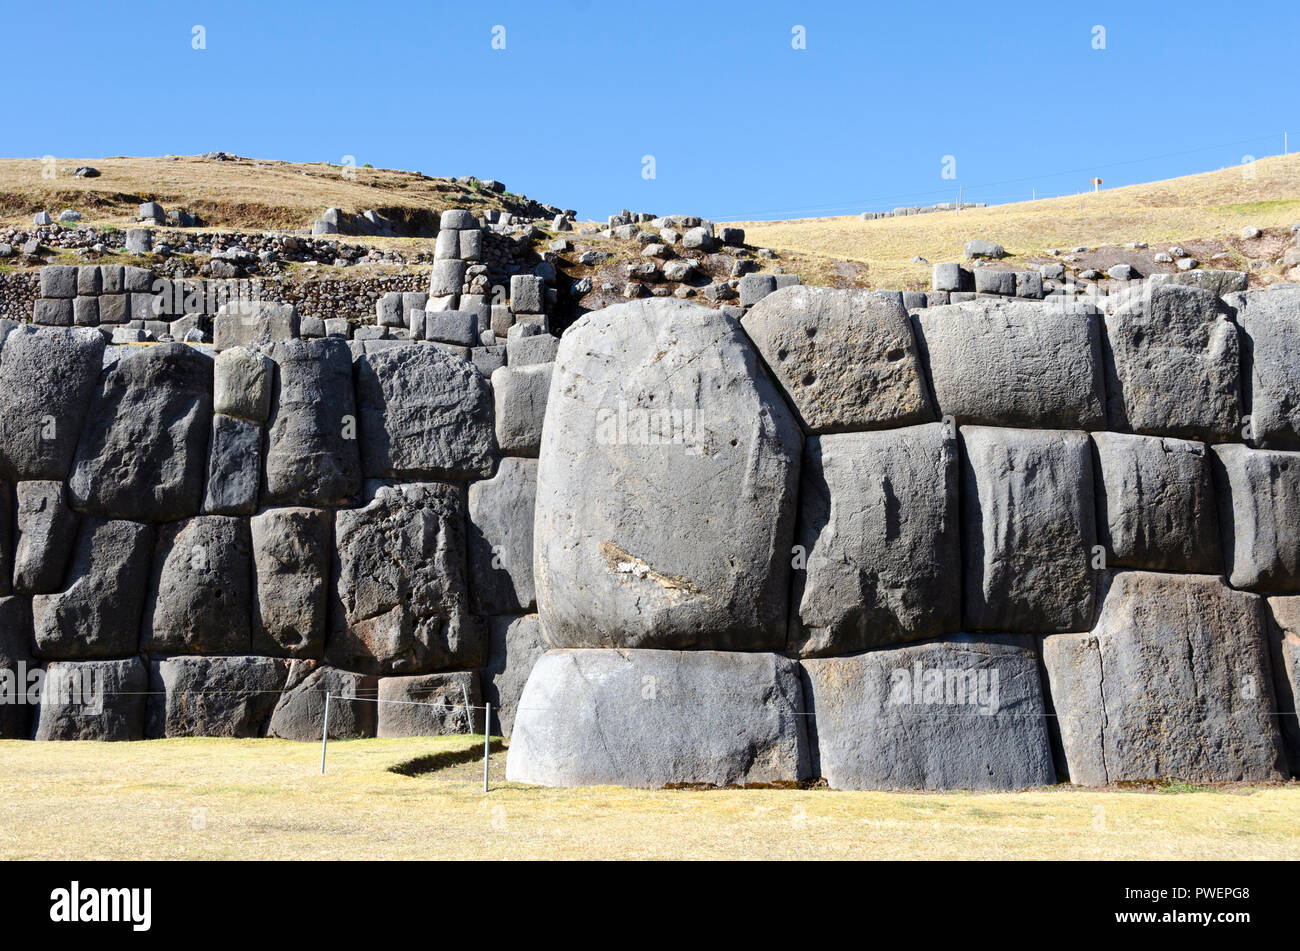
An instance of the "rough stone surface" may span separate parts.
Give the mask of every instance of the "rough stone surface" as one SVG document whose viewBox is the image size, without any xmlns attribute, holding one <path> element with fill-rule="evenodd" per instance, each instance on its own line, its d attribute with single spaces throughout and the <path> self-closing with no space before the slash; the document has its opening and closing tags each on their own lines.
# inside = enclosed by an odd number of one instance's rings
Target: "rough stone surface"
<svg viewBox="0 0 1300 951">
<path fill-rule="evenodd" d="M 167 521 L 197 514 L 201 507 L 212 406 L 213 361 L 185 344 L 171 343 L 148 348 L 114 364 L 104 373 L 85 423 L 69 483 L 72 504 L 80 510 L 102 516 L 143 521 Z"/>
<path fill-rule="evenodd" d="M 1092 317 L 1041 304 L 1015 301 L 976 301 L 926 309 L 917 313 L 921 348 L 932 380 L 939 413 L 965 423 L 1052 429 L 1096 429 L 1105 427 L 1105 401 L 1098 320 Z"/>
<path fill-rule="evenodd" d="M 31 635 L 30 602 L 22 597 L 0 598 L 0 739 L 28 739 L 30 735 L 31 670 L 36 666 L 32 661 L 30 647 Z"/>
<path fill-rule="evenodd" d="M 738 649 L 784 649 L 797 474 L 802 445 L 799 426 L 759 366 L 757 354 L 733 317 L 682 301 L 657 299 L 623 304 L 585 315 L 563 337 L 548 402 L 545 435 L 539 459 L 534 568 L 539 608 L 551 638 L 560 646 Z"/>
<path fill-rule="evenodd" d="M 61 480 L 67 477 L 87 411 L 99 380 L 105 344 L 103 335 L 97 330 L 82 328 L 68 330 L 22 326 L 5 335 L 0 353 L 0 475 L 10 479 Z"/>
<path fill-rule="evenodd" d="M 328 580 L 330 568 L 333 513 L 327 510 L 298 507 L 268 509 L 249 520 L 253 562 L 252 599 L 252 648 L 259 653 L 317 659 L 323 655 L 326 633 Z"/>
<path fill-rule="evenodd" d="M 489 659 L 481 673 L 484 699 L 492 706 L 492 731 L 494 735 L 510 736 L 526 682 L 536 662 L 549 649 L 537 614 L 517 616 L 496 616 L 489 618 Z"/>
<path fill-rule="evenodd" d="M 814 774 L 825 778 L 833 789 L 1017 789 L 1056 782 L 1033 637 L 1026 635 L 960 635 L 946 640 L 838 657 L 803 660 Z"/>
<path fill-rule="evenodd" d="M 347 342 L 334 337 L 311 340 L 294 340 L 274 345 L 269 354 L 279 367 L 267 429 L 262 500 L 264 504 L 326 506 L 343 505 L 354 499 L 361 487 L 361 477 L 351 355 Z"/>
<path fill-rule="evenodd" d="M 1221 442 L 1237 438 L 1241 423 L 1239 396 L 1240 360 L 1237 328 L 1219 308 L 1218 298 L 1211 291 L 1178 285 L 1147 285 L 1142 292 L 1129 295 L 1104 318 L 1111 360 L 1108 366 L 1108 407 L 1109 429 Z"/>
<path fill-rule="evenodd" d="M 1246 293 L 1237 314 L 1248 373 L 1244 379 L 1249 387 L 1250 437 L 1259 448 L 1293 450 L 1300 450 L 1300 287 Z"/>
<path fill-rule="evenodd" d="M 903 641 L 921 640 L 958 631 L 960 623 L 960 559 L 957 440 L 942 424 L 934 423 L 885 432 L 809 437 L 804 450 L 797 543 L 806 555 L 806 570 L 794 570 L 790 624 L 790 649 L 807 656 L 843 654 Z"/>
<path fill-rule="evenodd" d="M 680 782 L 719 785 L 798 781 L 809 774 L 809 762 L 798 663 L 775 654 L 655 650 L 561 650 L 546 653 L 536 662 L 518 705 L 507 762 L 509 781 L 555 786 L 616 785 L 653 788 Z"/>
<path fill-rule="evenodd" d="M 368 477 L 413 479 L 467 479 L 488 477 L 494 469 L 496 448 L 491 387 L 472 365 L 432 346 L 405 346 L 363 355 L 356 360 L 356 397 L 360 428 L 360 449 L 363 474 Z"/>
<path fill-rule="evenodd" d="M 469 571 L 472 582 L 472 605 L 476 613 L 489 615 L 522 613 L 532 609 L 536 602 L 533 578 L 533 528 L 537 472 L 537 460 L 522 458 L 504 458 L 494 478 L 472 483 L 468 489 Z"/>
<path fill-rule="evenodd" d="M 1202 443 L 1170 438 L 1109 433 L 1092 434 L 1098 465 L 1097 481 L 1098 541 L 1106 547 L 1107 564 L 1158 571 L 1219 572 L 1222 566 L 1216 505 L 1208 450 Z"/>
<path fill-rule="evenodd" d="M 1217 577 L 1133 572 L 1121 572 L 1112 577 L 1099 619 L 1091 632 L 1046 637 L 1043 655 L 1071 782 L 1084 785 L 1160 779 L 1200 782 L 1259 781 L 1280 778 L 1285 765 L 1269 673 L 1267 621 L 1263 598 L 1230 589 Z"/>
<path fill-rule="evenodd" d="M 962 453 L 963 627 L 969 631 L 1041 633 L 1086 630 L 1092 620 L 1096 585 L 1092 562 L 1096 540 L 1091 449 L 1086 434 L 1061 431 L 1030 431 L 968 426 L 961 428 Z"/>
<path fill-rule="evenodd" d="M 509 365 L 493 372 L 491 389 L 493 394 L 496 443 L 504 455 L 536 457 L 540 449 L 547 403 L 553 377 L 554 363 L 518 367 Z"/>
<path fill-rule="evenodd" d="M 904 307 L 893 299 L 865 291 L 848 291 L 817 287 L 791 286 L 767 295 L 746 314 L 741 323 L 793 403 L 807 432 L 826 433 L 875 429 L 926 422 L 935 418 L 918 358 L 912 327 Z"/>
<path fill-rule="evenodd" d="M 80 740 L 125 741 L 143 739 L 146 693 L 148 686 L 148 672 L 139 656 L 131 659 L 53 663 L 48 666 L 36 719 L 35 740 Z"/>
<path fill-rule="evenodd" d="M 75 538 L 78 518 L 69 505 L 64 483 L 56 481 L 23 481 L 16 485 L 16 531 L 13 564 L 13 590 L 19 594 L 43 594 L 57 592 L 62 585 L 64 574 Z"/>
<path fill-rule="evenodd" d="M 1218 491 L 1219 526 L 1222 535 L 1225 569 L 1229 582 L 1235 587 L 1256 591 L 1286 592 L 1300 589 L 1300 453 L 1249 449 L 1241 445 L 1227 444 L 1212 447 L 1216 487 Z"/>
<path fill-rule="evenodd" d="M 1300 694 L 1300 595 L 1267 598 L 1274 625 L 1270 631 L 1271 663 L 1280 730 L 1284 740 L 1289 764 L 1292 775 L 1300 774 L 1300 721 L 1297 717 L 1296 701 Z"/>
<path fill-rule="evenodd" d="M 377 737 L 433 736 L 483 733 L 484 713 L 479 677 L 475 670 L 400 677 L 388 677 L 379 679 L 378 696 L 380 702 L 377 713 Z M 466 711 L 466 697 L 471 709 Z"/>
<path fill-rule="evenodd" d="M 251 546 L 247 519 L 221 516 L 203 516 L 159 527 L 150 585 L 146 599 L 141 635 L 141 649 L 148 652 L 173 653 L 241 654 L 250 650 L 251 570 Z"/>
<path fill-rule="evenodd" d="M 263 736 L 287 678 L 289 663 L 285 660 L 255 656 L 232 656 L 228 657 L 174 657 L 153 660 L 150 664 L 150 693 L 145 733 L 148 738 L 203 736 L 242 738 Z"/>
<path fill-rule="evenodd" d="M 300 336 L 301 324 L 296 308 L 292 304 L 260 301 L 237 301 L 222 305 L 213 320 L 213 333 L 214 347 L 218 351 L 239 347 L 247 348 L 291 340 Z"/>
<path fill-rule="evenodd" d="M 83 518 L 63 590 L 53 594 L 33 596 L 32 605 L 35 641 L 39 656 L 51 658 L 84 658 L 127 655 L 137 651 L 142 610 L 149 577 L 154 534 L 148 525 L 129 521 Z"/>
<path fill-rule="evenodd" d="M 215 358 L 214 369 L 213 405 L 215 412 L 261 423 L 265 422 L 269 414 L 275 365 L 266 355 L 241 347 L 221 351 Z"/>
<path fill-rule="evenodd" d="M 336 669 L 311 660 L 293 660 L 290 665 L 284 691 L 278 700 L 270 718 L 267 731 L 268 736 L 292 740 L 320 742 L 323 733 L 326 693 L 330 694 L 328 733 L 330 739 L 354 739 L 374 736 L 376 731 L 376 705 L 371 698 L 377 697 L 378 681 L 375 677 Z"/>
<path fill-rule="evenodd" d="M 466 566 L 465 502 L 461 488 L 439 483 L 408 483 L 397 486 L 378 486 L 365 508 L 337 512 L 335 526 L 334 595 L 327 655 L 339 667 L 377 674 L 411 674 L 480 666 L 485 656 L 486 632 L 482 619 L 470 614 Z"/>
<path fill-rule="evenodd" d="M 261 468 L 262 430 L 260 425 L 252 421 L 218 413 L 212 416 L 212 430 L 209 446 L 206 485 L 202 510 L 204 514 L 227 515 L 251 515 L 256 511 Z"/>
</svg>

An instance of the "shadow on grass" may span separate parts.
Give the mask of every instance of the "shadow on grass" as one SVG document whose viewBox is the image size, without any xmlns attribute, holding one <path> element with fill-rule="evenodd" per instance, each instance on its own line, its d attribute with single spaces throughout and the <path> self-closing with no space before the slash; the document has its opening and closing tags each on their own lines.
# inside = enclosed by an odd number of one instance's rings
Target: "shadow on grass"
<svg viewBox="0 0 1300 951">
<path fill-rule="evenodd" d="M 416 777 L 483 759 L 483 751 L 481 745 L 472 745 L 464 749 L 445 751 L 425 755 L 401 762 L 387 768 L 389 772 L 409 777 Z M 503 739 L 495 738 L 490 741 L 489 748 L 491 754 L 504 752 L 507 748 Z"/>
</svg>

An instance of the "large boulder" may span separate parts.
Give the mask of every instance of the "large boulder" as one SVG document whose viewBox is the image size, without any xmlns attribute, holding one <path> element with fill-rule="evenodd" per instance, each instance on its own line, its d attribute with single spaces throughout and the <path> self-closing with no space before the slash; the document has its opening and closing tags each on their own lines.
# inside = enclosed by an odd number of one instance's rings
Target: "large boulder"
<svg viewBox="0 0 1300 951">
<path fill-rule="evenodd" d="M 141 633 L 141 649 L 149 652 L 170 653 L 247 654 L 251 645 L 250 625 L 252 564 L 248 520 L 223 516 L 203 516 L 159 527 Z"/>
<path fill-rule="evenodd" d="M 1109 429 L 1221 442 L 1237 437 L 1241 424 L 1238 328 L 1221 309 L 1216 294 L 1199 288 L 1170 284 L 1147 285 L 1137 292 L 1122 296 L 1104 319 L 1110 358 L 1107 368 Z"/>
<path fill-rule="evenodd" d="M 213 361 L 185 344 L 173 343 L 146 348 L 114 363 L 104 373 L 83 430 L 69 484 L 73 506 L 94 515 L 143 521 L 168 521 L 198 514 L 202 500 L 212 408 Z"/>
<path fill-rule="evenodd" d="M 923 357 L 927 363 L 939 412 L 960 422 L 1048 429 L 1099 429 L 1105 426 L 1105 396 L 1098 320 L 1091 315 L 1074 313 L 1065 308 L 1036 303 L 980 300 L 931 308 L 916 313 Z"/>
<path fill-rule="evenodd" d="M 483 697 L 492 707 L 491 729 L 494 735 L 510 736 L 523 690 L 535 663 L 549 648 L 537 614 L 517 616 L 494 616 L 489 619 L 489 654 L 487 663 L 481 672 Z"/>
<path fill-rule="evenodd" d="M 508 455 L 536 457 L 540 448 L 547 403 L 555 364 L 549 362 L 522 366 L 509 365 L 494 370 L 491 376 L 491 385 L 495 407 L 496 438 L 502 453 Z"/>
<path fill-rule="evenodd" d="M 1245 355 L 1244 365 L 1248 370 L 1243 382 L 1248 389 L 1250 412 L 1250 437 L 1259 448 L 1300 450 L 1300 287 L 1250 292 L 1243 296 L 1236 313 Z"/>
<path fill-rule="evenodd" d="M 848 653 L 899 642 L 926 639 L 959 630 L 961 603 L 959 586 L 954 583 L 961 571 L 958 505 L 957 438 L 943 424 L 932 423 L 897 430 L 810 437 L 805 444 L 797 541 L 806 570 L 796 562 L 792 586 L 789 648 L 806 656 Z"/>
<path fill-rule="evenodd" d="M 276 703 L 267 728 L 267 736 L 300 741 L 319 741 L 325 729 L 324 721 L 327 693 L 329 698 L 328 738 L 333 739 L 348 739 L 374 737 L 376 730 L 376 702 L 378 681 L 375 677 L 336 669 L 311 660 L 295 660 L 291 662 L 283 692 Z"/>
<path fill-rule="evenodd" d="M 356 359 L 356 397 L 360 428 L 360 449 L 363 472 L 366 477 L 411 479 L 472 479 L 490 476 L 495 464 L 496 446 L 493 422 L 493 399 L 490 386 L 472 364 L 433 346 L 403 346 L 365 354 Z"/>
<path fill-rule="evenodd" d="M 76 535 L 78 517 L 68 502 L 65 484 L 59 481 L 23 481 L 16 485 L 16 533 L 13 574 L 14 592 L 21 594 L 44 594 L 56 592 L 60 589 Z"/>
<path fill-rule="evenodd" d="M 508 457 L 502 459 L 494 478 L 471 483 L 468 492 L 469 539 L 468 556 L 474 612 L 482 614 L 515 614 L 531 610 L 536 602 L 533 577 L 533 531 L 537 470 L 537 460 Z"/>
<path fill-rule="evenodd" d="M 1076 432 L 1019 430 L 966 426 L 959 431 L 962 443 L 962 488 L 964 628 L 969 631 L 1037 633 L 1086 630 L 1093 617 L 1096 582 L 1093 563 L 1096 540 L 1092 462 L 1088 435 Z"/>
<path fill-rule="evenodd" d="M 149 525 L 129 521 L 89 518 L 82 521 L 64 588 L 57 593 L 32 597 L 32 606 L 35 642 L 39 656 L 49 658 L 83 658 L 120 656 L 134 653 L 138 649 L 140 625 L 153 547 L 153 531 Z"/>
<path fill-rule="evenodd" d="M 130 659 L 52 663 L 46 668 L 34 734 L 35 740 L 85 740 L 122 741 L 143 739 L 148 675 L 144 662 L 138 656 Z"/>
<path fill-rule="evenodd" d="M 1219 524 L 1222 535 L 1225 570 L 1233 587 L 1264 592 L 1288 592 L 1300 589 L 1300 452 L 1256 450 L 1237 444 L 1212 446 L 1216 481 L 1219 494 Z"/>
<path fill-rule="evenodd" d="M 672 783 L 731 784 L 793 782 L 808 776 L 809 764 L 798 663 L 777 654 L 655 650 L 559 650 L 546 653 L 536 662 L 518 705 L 507 762 L 508 780 L 551 786 L 614 785 L 657 788 Z"/>
<path fill-rule="evenodd" d="M 1015 789 L 1054 783 L 1056 779 L 1047 727 L 1034 638 L 1029 635 L 962 635 L 948 639 L 846 656 L 803 660 L 814 773 L 838 789 Z"/>
<path fill-rule="evenodd" d="M 351 353 L 345 339 L 331 337 L 307 340 L 292 340 L 274 345 L 269 352 L 277 367 L 267 431 L 262 504 L 301 506 L 336 506 L 349 504 L 361 489 L 361 471 L 358 447 L 358 429 L 353 389 Z"/>
<path fill-rule="evenodd" d="M 478 674 L 474 670 L 399 677 L 380 678 L 378 688 L 377 737 L 431 736 L 484 733 L 484 709 Z"/>
<path fill-rule="evenodd" d="M 540 614 L 557 646 L 784 650 L 790 562 L 801 432 L 735 318 L 720 312 L 678 300 L 655 299 L 618 305 L 583 316 L 562 338 L 551 387 L 539 463 L 534 545 L 534 577 Z"/>
<path fill-rule="evenodd" d="M 1297 716 L 1296 702 L 1300 695 L 1300 595 L 1267 598 L 1274 624 L 1270 632 L 1271 666 L 1280 728 L 1285 744 L 1290 769 L 1293 775 L 1300 774 L 1300 720 Z"/>
<path fill-rule="evenodd" d="M 100 376 L 106 338 L 97 330 L 88 328 L 64 329 L 21 326 L 6 335 L 0 353 L 0 475 L 12 480 L 64 480 L 69 473 L 86 413 Z"/>
<path fill-rule="evenodd" d="M 1231 589 L 1217 576 L 1128 572 L 1113 575 L 1097 624 L 1091 632 L 1050 636 L 1045 640 L 1043 654 L 1070 780 L 1082 786 L 1166 778 L 1197 782 L 1259 781 L 1281 778 L 1285 766 L 1269 669 L 1267 621 L 1263 598 Z"/>
<path fill-rule="evenodd" d="M 251 515 L 256 511 L 261 469 L 262 433 L 260 424 L 241 418 L 217 413 L 212 416 L 211 440 L 209 447 L 206 485 L 202 510 L 204 514 L 221 515 Z"/>
<path fill-rule="evenodd" d="M 263 736 L 287 678 L 289 661 L 272 658 L 250 656 L 174 657 L 152 660 L 150 666 L 150 696 L 145 736 L 151 738 L 197 736 L 210 736 L 242 738 Z"/>
<path fill-rule="evenodd" d="M 926 422 L 935 419 L 907 312 L 896 298 L 865 291 L 795 285 L 768 294 L 742 318 L 742 325 L 793 403 L 806 431 L 817 434 L 877 429 Z"/>
<path fill-rule="evenodd" d="M 487 634 L 482 619 L 470 613 L 466 566 L 465 502 L 462 488 L 441 483 L 408 483 L 395 486 L 378 486 L 364 508 L 338 511 L 335 522 L 334 596 L 326 654 L 334 665 L 373 674 L 410 674 L 478 667 L 484 660 Z"/>
<path fill-rule="evenodd" d="M 1202 443 L 1171 438 L 1111 433 L 1092 434 L 1098 464 L 1097 501 L 1099 542 L 1105 546 L 1109 565 L 1165 571 L 1217 573 L 1222 565 L 1216 506 L 1209 451 Z"/>
<path fill-rule="evenodd" d="M 333 513 L 327 510 L 297 507 L 266 510 L 249 520 L 253 563 L 252 614 L 252 649 L 259 653 L 306 658 L 321 658 L 324 651 L 327 616 L 327 593 L 332 549 Z"/>
</svg>

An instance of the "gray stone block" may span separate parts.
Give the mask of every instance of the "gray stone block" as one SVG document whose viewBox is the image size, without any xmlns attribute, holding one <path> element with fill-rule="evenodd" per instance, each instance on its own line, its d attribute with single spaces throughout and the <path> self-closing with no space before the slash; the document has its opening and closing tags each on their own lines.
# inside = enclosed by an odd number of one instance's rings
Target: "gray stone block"
<svg viewBox="0 0 1300 951">
<path fill-rule="evenodd" d="M 64 484 L 59 481 L 23 481 L 16 484 L 16 529 L 13 563 L 13 590 L 20 594 L 50 594 L 60 589 L 75 539 L 78 519 L 69 504 Z"/>
<path fill-rule="evenodd" d="M 776 291 L 776 276 L 769 274 L 750 273 L 740 278 L 739 287 L 740 305 L 747 308 L 756 304 L 766 296 Z"/>
<path fill-rule="evenodd" d="M 536 490 L 537 464 L 535 459 L 504 458 L 493 478 L 472 483 L 468 490 L 468 562 L 474 612 L 485 615 L 516 614 L 532 610 L 536 602 L 533 574 L 533 525 Z"/>
<path fill-rule="evenodd" d="M 260 737 L 265 735 L 269 720 L 287 680 L 289 664 L 285 660 L 253 656 L 209 657 L 190 656 L 155 659 L 150 662 L 150 691 L 145 732 L 147 738 L 210 736 L 236 738 Z"/>
<path fill-rule="evenodd" d="M 544 312 L 545 284 L 542 278 L 532 275 L 513 275 L 510 282 L 510 308 L 513 313 L 540 314 Z"/>
<path fill-rule="evenodd" d="M 252 649 L 258 653 L 307 658 L 323 656 L 326 632 L 328 579 L 330 568 L 333 513 L 327 510 L 298 507 L 267 509 L 249 520 L 253 562 L 252 615 Z"/>
<path fill-rule="evenodd" d="M 1293 450 L 1300 449 L 1300 287 L 1253 292 L 1243 295 L 1237 314 L 1247 371 L 1245 381 L 1249 389 L 1250 422 L 1249 437 L 1259 448 Z"/>
<path fill-rule="evenodd" d="M 262 353 L 242 347 L 236 347 L 219 352 L 214 361 L 213 407 L 215 412 L 261 423 L 266 421 L 269 415 L 275 367 L 274 363 Z"/>
<path fill-rule="evenodd" d="M 247 519 L 221 516 L 203 516 L 159 526 L 141 632 L 141 651 L 157 653 L 240 654 L 250 651 L 251 553 Z"/>
<path fill-rule="evenodd" d="M 656 788 L 672 783 L 732 784 L 794 782 L 809 775 L 809 762 L 798 664 L 777 654 L 655 650 L 564 650 L 545 653 L 535 665 L 518 704 L 507 762 L 508 781 L 554 786 L 611 785 Z"/>
<path fill-rule="evenodd" d="M 974 284 L 976 293 L 991 294 L 1002 296 L 1014 296 L 1016 292 L 1016 272 L 1010 271 L 995 270 L 990 268 L 975 268 L 974 273 Z"/>
<path fill-rule="evenodd" d="M 42 298 L 34 302 L 33 309 L 33 322 L 39 326 L 62 327 L 69 327 L 74 325 L 75 315 L 75 307 L 73 299 L 48 299 Z"/>
<path fill-rule="evenodd" d="M 40 268 L 40 297 L 50 299 L 73 299 L 77 294 L 78 269 L 73 266 L 52 265 Z"/>
<path fill-rule="evenodd" d="M 408 737 L 477 734 L 485 732 L 483 702 L 478 671 L 462 671 L 411 676 L 380 678 L 378 686 L 377 737 Z M 470 708 L 466 709 L 466 697 Z"/>
<path fill-rule="evenodd" d="M 431 273 L 429 292 L 431 298 L 459 294 L 465 281 L 467 264 L 463 261 L 453 259 L 435 260 Z"/>
<path fill-rule="evenodd" d="M 489 659 L 481 674 L 484 699 L 491 704 L 493 719 L 491 728 L 494 735 L 510 736 L 526 682 L 535 664 L 548 649 L 538 617 L 533 614 L 520 616 L 495 616 L 489 618 L 490 640 Z"/>
<path fill-rule="evenodd" d="M 507 364 L 514 367 L 554 363 L 558 351 L 559 339 L 548 334 L 543 333 L 509 340 L 507 344 Z"/>
<path fill-rule="evenodd" d="M 67 740 L 129 741 L 143 739 L 148 672 L 139 656 L 128 659 L 55 663 L 48 665 L 36 718 L 35 739 L 42 741 Z"/>
<path fill-rule="evenodd" d="M 300 336 L 301 323 L 294 305 L 280 303 L 239 301 L 221 305 L 213 321 L 213 336 L 215 349 L 219 351 L 235 347 L 251 348 L 255 346 L 287 341 Z"/>
<path fill-rule="evenodd" d="M 212 415 L 212 429 L 209 447 L 206 485 L 202 511 L 209 515 L 251 515 L 256 511 L 260 479 L 262 444 L 262 428 L 258 423 L 218 413 Z"/>
<path fill-rule="evenodd" d="M 100 267 L 96 265 L 85 265 L 77 268 L 76 292 L 78 296 L 98 296 L 103 290 L 103 282 Z"/>
<path fill-rule="evenodd" d="M 1212 446 L 1214 474 L 1218 497 L 1219 526 L 1222 534 L 1225 572 L 1233 587 L 1256 591 L 1285 592 L 1300 589 L 1300 453 L 1251 449 L 1241 445 L 1226 444 Z"/>
<path fill-rule="evenodd" d="M 98 316 L 100 325 L 115 325 L 124 323 L 129 319 L 128 306 L 129 300 L 126 294 L 103 294 L 98 299 Z"/>
<path fill-rule="evenodd" d="M 809 737 L 813 752 L 811 771 L 837 789 L 1019 789 L 1056 782 L 1034 641 L 1030 635 L 961 635 L 949 639 L 847 656 L 804 660 L 805 690 L 809 712 Z"/>
<path fill-rule="evenodd" d="M 300 741 L 319 742 L 325 729 L 324 717 L 326 693 L 330 695 L 328 738 L 337 740 L 373 737 L 376 732 L 376 705 L 371 698 L 377 697 L 378 681 L 375 677 L 336 669 L 311 660 L 294 660 L 290 666 L 284 690 L 274 708 L 267 729 L 267 736 Z"/>
<path fill-rule="evenodd" d="M 472 312 L 456 310 L 425 312 L 424 336 L 425 340 L 449 344 L 462 347 L 472 347 L 479 343 L 478 316 Z"/>
<path fill-rule="evenodd" d="M 1267 598 L 1273 622 L 1270 632 L 1271 664 L 1280 730 L 1283 739 L 1292 776 L 1300 772 L 1300 721 L 1297 717 L 1296 699 L 1300 696 L 1300 595 Z"/>
<path fill-rule="evenodd" d="M 543 425 L 554 368 L 553 362 L 523 366 L 508 365 L 493 372 L 491 380 L 494 405 L 496 441 L 503 455 L 536 457 L 541 446 Z"/>
</svg>

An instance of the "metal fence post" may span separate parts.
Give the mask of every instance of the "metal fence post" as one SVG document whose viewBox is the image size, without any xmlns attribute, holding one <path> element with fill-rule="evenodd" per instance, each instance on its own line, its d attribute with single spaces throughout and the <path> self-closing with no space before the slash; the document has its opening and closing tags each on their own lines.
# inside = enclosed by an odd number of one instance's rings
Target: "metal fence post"
<svg viewBox="0 0 1300 951">
<path fill-rule="evenodd" d="M 489 790 L 489 770 L 490 748 L 490 719 L 491 707 L 490 703 L 486 703 L 485 708 L 485 730 L 484 753 L 483 790 L 486 794 Z"/>
<path fill-rule="evenodd" d="M 321 766 L 320 771 L 323 776 L 325 772 L 326 755 L 328 732 L 328 725 L 330 705 L 330 694 L 327 690 L 325 700 L 325 707 L 323 720 L 321 758 Z"/>
</svg>

